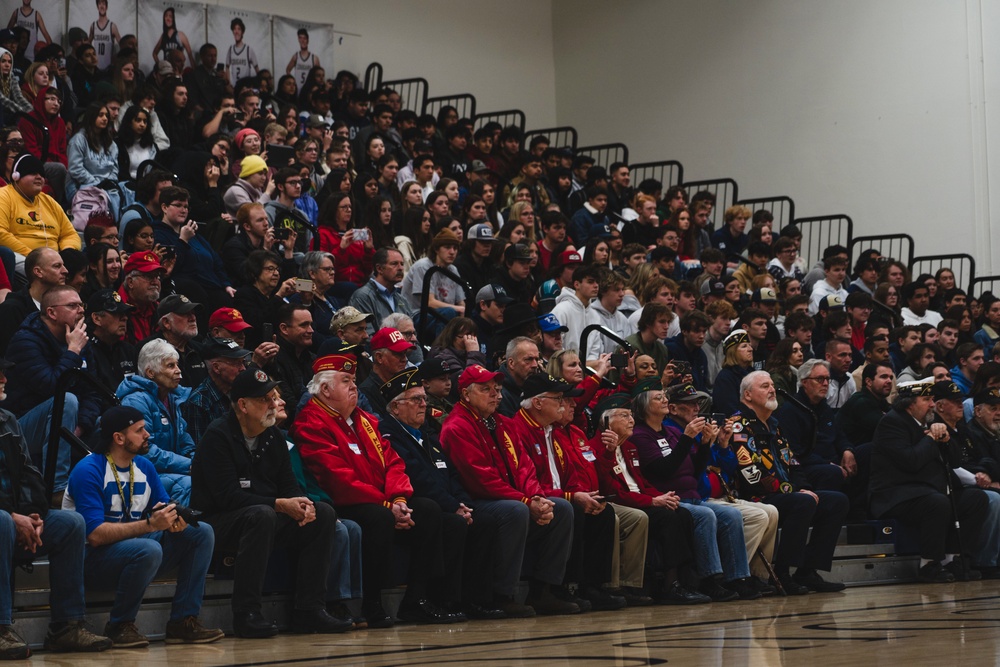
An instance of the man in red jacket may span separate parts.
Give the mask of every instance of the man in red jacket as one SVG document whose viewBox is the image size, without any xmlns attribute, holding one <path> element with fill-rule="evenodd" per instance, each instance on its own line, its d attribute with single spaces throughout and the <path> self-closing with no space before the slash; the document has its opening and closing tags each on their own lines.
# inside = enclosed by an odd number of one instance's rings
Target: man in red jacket
<svg viewBox="0 0 1000 667">
<path fill-rule="evenodd" d="M 355 521 L 362 527 L 363 601 L 362 609 L 369 627 L 392 627 L 393 621 L 381 605 L 381 591 L 391 582 L 393 545 L 397 542 L 411 547 L 406 593 L 396 615 L 402 620 L 427 623 L 451 623 L 465 618 L 441 610 L 429 600 L 428 580 L 441 574 L 442 552 L 441 539 L 441 509 L 427 498 L 415 498 L 403 461 L 379 432 L 377 418 L 357 408 L 358 390 L 355 382 L 356 358 L 350 354 L 333 354 L 318 358 L 313 365 L 313 376 L 307 387 L 311 398 L 298 414 L 289 434 L 299 450 L 304 466 L 333 501 L 339 516 Z"/>
<path fill-rule="evenodd" d="M 574 511 L 574 537 L 564 585 L 556 594 L 577 604 L 583 609 L 612 610 L 625 607 L 625 598 L 610 595 L 601 586 L 611 580 L 612 550 L 615 545 L 615 511 L 605 503 L 598 490 L 587 486 L 586 477 L 578 468 L 571 444 L 554 425 L 564 412 L 563 397 L 572 397 L 583 392 L 562 380 L 558 380 L 545 372 L 529 375 L 522 388 L 521 408 L 512 419 L 512 427 L 534 463 L 537 476 L 546 496 L 561 496 L 571 503 Z M 578 598 L 574 598 L 565 586 L 570 581 L 579 584 Z"/>
<path fill-rule="evenodd" d="M 496 557 L 495 593 L 497 601 L 509 617 L 524 617 L 536 614 L 567 614 L 581 612 L 577 604 L 556 597 L 551 590 L 552 585 L 560 586 L 564 578 L 572 544 L 573 518 L 572 505 L 562 497 L 547 497 L 536 476 L 535 467 L 508 420 L 495 412 L 500 401 L 502 374 L 489 371 L 480 365 L 466 367 L 458 379 L 460 400 L 443 424 L 440 440 L 445 451 L 451 459 L 465 488 L 473 500 L 473 509 L 477 515 L 496 515 L 502 527 L 507 527 L 509 539 L 501 539 Z M 520 578 L 524 550 L 529 540 L 535 548 L 533 574 L 526 606 L 516 603 L 513 596 L 515 587 Z"/>
</svg>

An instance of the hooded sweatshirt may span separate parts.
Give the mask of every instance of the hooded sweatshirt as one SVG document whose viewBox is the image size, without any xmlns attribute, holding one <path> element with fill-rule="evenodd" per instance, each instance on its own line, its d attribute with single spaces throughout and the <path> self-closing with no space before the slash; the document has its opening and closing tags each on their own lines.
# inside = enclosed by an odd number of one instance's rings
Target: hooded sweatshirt
<svg viewBox="0 0 1000 667">
<path fill-rule="evenodd" d="M 44 102 L 46 93 L 51 90 L 59 94 L 57 89 L 50 87 L 46 87 L 41 89 L 33 102 L 33 109 L 28 116 L 48 128 L 48 141 L 46 146 L 44 132 L 39 125 L 26 118 L 19 119 L 18 127 L 23 137 L 26 150 L 40 159 L 44 162 L 57 162 L 68 167 L 66 124 L 58 114 L 51 116 L 45 113 Z"/>
<path fill-rule="evenodd" d="M 30 113 L 33 107 L 31 103 L 25 98 L 21 88 L 20 82 L 14 72 L 12 63 L 12 69 L 10 74 L 6 76 L 0 75 L 0 102 L 5 110 L 9 112 L 13 115 L 17 113 Z M 13 54 L 6 49 L 0 47 L 0 57 L 6 54 L 10 56 L 13 62 Z"/>
</svg>

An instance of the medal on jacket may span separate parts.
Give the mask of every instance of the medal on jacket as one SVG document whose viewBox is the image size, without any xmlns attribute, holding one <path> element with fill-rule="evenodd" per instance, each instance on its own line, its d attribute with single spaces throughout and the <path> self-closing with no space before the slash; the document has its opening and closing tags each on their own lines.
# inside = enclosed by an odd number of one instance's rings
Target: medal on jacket
<svg viewBox="0 0 1000 667">
<path fill-rule="evenodd" d="M 121 499 L 123 510 L 122 521 L 127 522 L 131 520 L 131 502 L 134 495 L 134 461 L 130 461 L 129 468 L 129 500 L 126 504 L 124 489 L 118 473 L 117 467 L 110 454 L 106 454 L 106 458 L 113 472 L 114 477 L 119 495 Z"/>
</svg>

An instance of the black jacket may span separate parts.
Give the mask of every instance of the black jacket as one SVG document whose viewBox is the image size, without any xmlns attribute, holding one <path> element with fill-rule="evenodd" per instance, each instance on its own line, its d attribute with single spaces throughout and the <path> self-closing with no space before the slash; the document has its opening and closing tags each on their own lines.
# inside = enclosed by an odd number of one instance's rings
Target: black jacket
<svg viewBox="0 0 1000 667">
<path fill-rule="evenodd" d="M 893 409 L 882 418 L 874 434 L 872 452 L 870 486 L 871 512 L 877 519 L 900 503 L 935 493 L 946 493 L 948 486 L 948 471 L 940 445 L 924 432 L 924 427 L 904 411 Z"/>
<path fill-rule="evenodd" d="M 960 423 L 958 433 L 958 443 L 954 442 L 955 438 L 949 447 L 950 461 L 952 467 L 961 467 L 972 472 L 983 472 L 990 476 L 994 481 L 1000 481 L 1000 439 L 983 428 L 974 418 L 966 424 Z"/>
<path fill-rule="evenodd" d="M 90 337 L 90 346 L 94 362 L 94 371 L 97 379 L 113 394 L 125 376 L 135 374 L 137 367 L 138 349 L 132 344 L 122 341 L 112 346 L 107 345 L 94 336 Z"/>
<path fill-rule="evenodd" d="M 36 513 L 45 518 L 49 504 L 46 497 L 44 483 L 40 472 L 32 465 L 21 430 L 13 414 L 5 410 L 0 410 L 0 451 L 3 457 L 0 463 L 0 477 L 4 478 L 0 486 L 0 509 L 8 513 L 17 513 L 25 515 Z"/>
<path fill-rule="evenodd" d="M 835 422 L 853 445 L 859 445 L 871 442 L 876 428 L 880 420 L 892 408 L 886 399 L 880 399 L 866 389 L 861 389 L 849 398 L 837 412 L 837 416 Z"/>
<path fill-rule="evenodd" d="M 439 440 L 426 423 L 421 429 L 422 443 L 418 441 L 406 427 L 394 417 L 389 416 L 379 422 L 379 429 L 382 435 L 405 462 L 407 475 L 410 479 L 415 495 L 428 498 L 436 502 L 444 512 L 454 513 L 462 502 L 471 508 L 472 500 L 461 484 L 456 471 L 450 460 L 442 450 Z"/>
<path fill-rule="evenodd" d="M 278 387 L 282 398 L 286 403 L 286 410 L 288 414 L 287 424 L 291 424 L 294 419 L 297 406 L 306 389 L 306 383 L 313 377 L 312 368 L 314 357 L 310 351 L 306 350 L 300 354 L 296 354 L 295 348 L 279 334 L 276 338 L 280 350 L 271 361 L 264 368 L 272 378 L 280 383 Z"/>
<path fill-rule="evenodd" d="M 256 450 L 251 453 L 247 447 L 234 411 L 213 421 L 198 444 L 191 468 L 192 485 L 191 506 L 209 515 L 259 505 L 274 506 L 275 499 L 305 496 L 293 473 L 286 440 L 278 427 L 270 427 L 258 436 Z"/>
<path fill-rule="evenodd" d="M 10 293 L 0 306 L 0 355 L 5 354 L 10 341 L 28 315 L 39 311 L 26 288 Z"/>
<path fill-rule="evenodd" d="M 825 399 L 818 405 L 811 404 L 804 391 L 800 389 L 795 397 L 802 403 L 811 408 L 812 416 L 790 401 L 785 401 L 775 414 L 781 426 L 783 434 L 787 438 L 800 465 L 834 464 L 839 465 L 844 451 L 852 449 L 852 445 L 843 432 L 835 423 L 835 413 Z"/>
</svg>

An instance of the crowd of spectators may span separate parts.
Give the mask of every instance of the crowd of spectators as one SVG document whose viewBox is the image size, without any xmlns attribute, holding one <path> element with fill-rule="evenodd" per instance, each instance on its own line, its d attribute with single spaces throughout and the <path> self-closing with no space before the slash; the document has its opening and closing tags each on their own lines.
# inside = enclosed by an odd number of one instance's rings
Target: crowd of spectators
<svg viewBox="0 0 1000 667">
<path fill-rule="evenodd" d="M 147 645 L 135 621 L 145 588 L 159 572 L 181 565 L 166 640 L 199 644 L 222 636 L 197 621 L 212 555 L 233 555 L 233 625 L 240 637 L 270 637 L 280 629 L 261 612 L 265 576 L 275 548 L 290 552 L 291 630 L 328 633 L 393 625 L 381 601 L 386 587 L 407 584 L 396 618 L 425 624 L 570 613 L 655 604 L 700 604 L 842 590 L 826 577 L 843 523 L 892 518 L 915 534 L 922 582 L 1000 578 L 1000 298 L 966 294 L 949 268 L 914 277 L 899 260 L 831 244 L 812 267 L 799 255 L 802 236 L 793 223 L 777 230 L 770 212 L 731 205 L 713 230 L 714 195 L 648 180 L 633 185 L 628 164 L 596 165 L 594 159 L 492 122 L 478 128 L 447 105 L 436 117 L 402 110 L 396 90 L 362 90 L 355 75 L 314 70 L 299 97 L 265 71 L 232 85 L 215 67 L 215 46 L 200 46 L 198 63 L 180 72 L 166 58 L 150 74 L 139 71 L 133 36 L 104 71 L 93 68 L 93 46 L 81 41 L 67 76 L 22 69 L 16 31 L 0 31 L 0 338 L 1 524 L 0 658 L 26 657 L 28 648 L 11 630 L 10 561 L 51 554 L 53 605 L 47 647 L 67 652 Z M 84 627 L 84 587 L 118 590 L 103 637 Z M 49 44 L 35 62 L 59 68 L 64 50 Z"/>
</svg>

